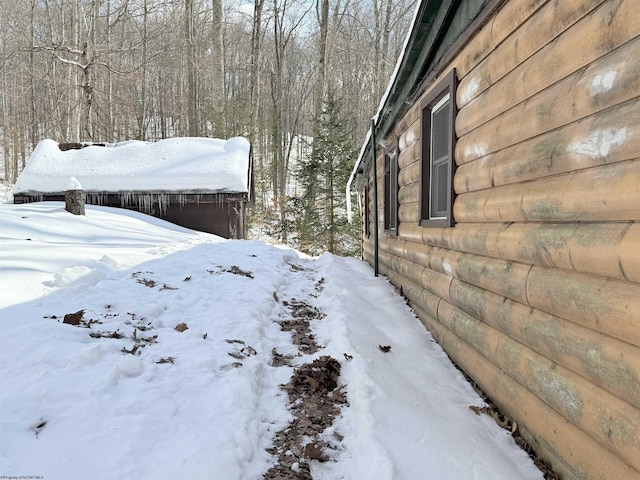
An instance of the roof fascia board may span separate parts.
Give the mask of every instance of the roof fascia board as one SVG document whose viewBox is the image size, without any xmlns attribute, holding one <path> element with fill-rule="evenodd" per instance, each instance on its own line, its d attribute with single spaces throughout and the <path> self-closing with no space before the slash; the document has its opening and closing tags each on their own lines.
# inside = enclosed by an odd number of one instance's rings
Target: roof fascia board
<svg viewBox="0 0 640 480">
<path fill-rule="evenodd" d="M 405 57 L 405 61 L 400 70 L 400 74 L 395 80 L 395 84 L 392 90 L 394 94 L 390 95 L 382 111 L 377 125 L 380 138 L 386 137 L 405 101 L 413 91 L 416 85 L 432 60 L 441 39 L 446 30 L 455 10 L 459 4 L 459 0 L 448 1 L 436 0 L 425 0 L 425 10 L 419 24 L 415 30 L 416 34 L 411 40 L 409 54 Z M 400 90 L 395 90 L 400 86 Z"/>
</svg>

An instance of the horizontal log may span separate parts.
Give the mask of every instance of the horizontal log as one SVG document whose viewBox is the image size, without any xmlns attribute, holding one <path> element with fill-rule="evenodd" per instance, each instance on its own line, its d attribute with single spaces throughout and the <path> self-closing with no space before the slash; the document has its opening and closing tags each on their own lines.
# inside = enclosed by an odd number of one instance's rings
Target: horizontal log
<svg viewBox="0 0 640 480">
<path fill-rule="evenodd" d="M 570 478 L 590 480 L 636 480 L 640 473 L 608 450 L 581 429 L 550 408 L 541 400 L 450 331 L 435 319 L 418 308 L 413 307 L 419 318 L 451 358 L 468 374 L 473 378 L 499 407 L 510 417 L 515 419 L 523 433 L 538 453 L 552 462 L 554 469 L 562 473 L 564 478 Z"/>
<path fill-rule="evenodd" d="M 507 226 L 498 233 L 497 248 L 500 256 L 511 260 L 538 265 L 640 283 L 640 256 L 638 250 L 640 243 L 640 223 L 619 223 L 537 224 L 512 224 Z"/>
<path fill-rule="evenodd" d="M 493 82 L 490 87 L 458 112 L 456 120 L 457 135 L 461 136 L 521 102 L 529 98 L 629 41 L 639 34 L 637 26 L 640 22 L 640 10 L 634 0 L 626 0 L 619 4 L 613 16 L 611 3 L 605 3 L 575 24 L 553 42 L 547 45 L 498 81 L 492 78 Z"/>
<path fill-rule="evenodd" d="M 406 241 L 396 237 L 394 238 L 381 240 L 381 248 L 386 252 L 399 258 L 405 259 L 415 270 L 420 271 L 425 268 L 446 275 L 506 297 L 526 304 L 527 300 L 525 291 L 527 278 L 531 266 L 504 260 L 492 258 L 433 247 L 429 247 Z"/>
<path fill-rule="evenodd" d="M 582 273 L 605 276 L 610 278 L 640 283 L 640 257 L 637 253 L 640 242 L 640 223 L 583 223 L 549 224 L 532 223 L 522 224 L 509 224 L 459 224 L 452 228 L 426 228 L 413 224 L 402 224 L 399 228 L 399 238 L 405 241 L 415 243 L 417 249 L 433 246 L 528 264 L 557 268 Z"/>
<path fill-rule="evenodd" d="M 526 291 L 529 305 L 546 312 L 640 347 L 640 285 L 634 283 L 619 281 L 588 275 L 540 267 L 533 267 L 528 277 Z"/>
<path fill-rule="evenodd" d="M 419 143 L 415 143 L 409 146 L 402 150 L 400 152 L 398 163 L 399 168 L 402 169 L 418 161 L 420 156 L 420 147 Z"/>
<path fill-rule="evenodd" d="M 531 266 L 498 259 L 453 251 L 440 248 L 432 248 L 429 252 L 429 268 L 438 272 L 444 273 L 465 282 L 515 300 L 526 303 L 526 280 Z"/>
<path fill-rule="evenodd" d="M 400 289 L 405 298 L 412 304 L 419 305 L 419 307 L 430 315 L 436 316 L 438 305 L 441 300 L 439 296 L 434 294 L 399 274 L 393 271 L 387 271 L 385 274 L 394 286 Z"/>
<path fill-rule="evenodd" d="M 493 361 L 498 367 L 560 414 L 590 435 L 605 447 L 636 469 L 640 471 L 640 410 L 632 406 L 566 369 L 547 359 L 521 344 L 458 309 L 446 301 L 440 301 L 438 309 L 438 321 L 485 357 Z"/>
<path fill-rule="evenodd" d="M 417 265 L 415 266 L 429 267 L 430 257 L 435 247 L 430 247 L 402 240 L 397 237 L 393 239 L 382 239 L 380 245 L 383 250 L 391 254 L 407 260 Z"/>
<path fill-rule="evenodd" d="M 640 57 L 640 35 L 633 40 L 591 64 L 585 69 L 575 73 L 498 116 L 467 134 L 458 138 L 455 150 L 456 163 L 462 164 L 526 140 L 640 96 L 640 64 L 628 59 Z"/>
<path fill-rule="evenodd" d="M 408 148 L 413 146 L 417 144 L 421 136 L 421 124 L 419 116 L 409 124 L 402 132 L 399 137 L 399 147 L 402 153 Z M 406 119 L 410 118 L 405 116 Z"/>
<path fill-rule="evenodd" d="M 537 11 L 502 43 L 484 60 L 465 77 L 460 82 L 457 95 L 457 103 L 460 108 L 469 102 L 547 44 L 552 41 L 584 16 L 604 1 L 602 0 L 564 0 L 560 2 L 549 2 Z"/>
<path fill-rule="evenodd" d="M 418 182 L 420 178 L 420 162 L 416 161 L 408 165 L 399 172 L 398 181 L 399 185 L 402 186 L 407 185 Z"/>
<path fill-rule="evenodd" d="M 403 204 L 416 203 L 419 201 L 420 189 L 420 184 L 417 182 L 400 187 L 398 194 L 398 201 L 401 205 Z"/>
<path fill-rule="evenodd" d="M 456 170 L 454 178 L 454 188 L 457 193 L 467 192 L 555 175 L 581 169 L 637 158 L 640 147 L 640 101 L 636 98 L 622 105 L 609 109 L 527 141 L 506 148 L 471 162 L 460 165 Z"/>
<path fill-rule="evenodd" d="M 414 264 L 410 261 L 392 254 L 385 250 L 380 249 L 379 255 L 381 262 L 386 266 L 398 274 L 419 286 L 442 298 L 449 299 L 449 287 L 452 280 L 451 276 L 444 274 L 422 266 Z M 381 238 L 381 244 L 389 244 L 393 239 L 385 238 Z"/>
<path fill-rule="evenodd" d="M 420 110 L 415 108 L 410 108 L 400 119 L 396 121 L 390 134 L 395 137 L 401 137 L 403 133 L 410 129 L 413 124 L 420 119 Z"/>
<path fill-rule="evenodd" d="M 484 59 L 488 56 L 508 37 L 515 31 L 548 0 L 535 0 L 527 2 L 506 2 L 486 25 L 482 27 L 469 43 L 465 46 L 456 59 L 456 64 L 460 78 L 465 76 Z"/>
<path fill-rule="evenodd" d="M 455 279 L 450 286 L 451 303 L 458 308 L 540 354 L 588 380 L 612 394 L 640 409 L 640 349 L 629 344 L 571 322 L 511 300 Z"/>
<path fill-rule="evenodd" d="M 400 222 L 411 223 L 417 224 L 419 221 L 419 210 L 418 203 L 416 202 L 414 203 L 408 203 L 400 205 L 398 211 L 398 218 Z"/>
<path fill-rule="evenodd" d="M 635 160 L 602 166 L 519 184 L 508 185 L 485 190 L 458 195 L 454 204 L 454 219 L 458 222 L 504 222 L 537 221 L 565 222 L 570 221 L 635 221 L 640 219 L 640 160 Z"/>
</svg>

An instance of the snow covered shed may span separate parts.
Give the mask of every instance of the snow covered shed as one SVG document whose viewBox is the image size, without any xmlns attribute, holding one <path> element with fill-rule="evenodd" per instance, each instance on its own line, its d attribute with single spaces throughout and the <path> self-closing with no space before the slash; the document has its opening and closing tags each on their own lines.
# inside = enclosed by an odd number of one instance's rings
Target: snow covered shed
<svg viewBox="0 0 640 480">
<path fill-rule="evenodd" d="M 52 140 L 44 140 L 39 143 L 17 180 L 14 190 L 14 203 L 25 203 L 39 201 L 64 201 L 64 193 L 73 177 L 82 185 L 88 204 L 125 208 L 142 212 L 188 228 L 216 234 L 226 238 L 243 239 L 246 231 L 246 209 L 253 202 L 252 159 L 250 144 L 246 139 L 238 137 L 226 140 L 203 138 L 174 138 L 153 142 L 131 141 L 102 145 L 59 144 Z"/>
<path fill-rule="evenodd" d="M 363 257 L 401 289 L 416 313 L 449 355 L 517 425 L 525 440 L 559 472 L 563 479 L 640 479 L 640 60 L 640 11 L 636 0 L 473 0 L 459 1 L 421 0 L 396 69 L 356 163 L 348 188 L 357 190 L 362 208 Z"/>
</svg>

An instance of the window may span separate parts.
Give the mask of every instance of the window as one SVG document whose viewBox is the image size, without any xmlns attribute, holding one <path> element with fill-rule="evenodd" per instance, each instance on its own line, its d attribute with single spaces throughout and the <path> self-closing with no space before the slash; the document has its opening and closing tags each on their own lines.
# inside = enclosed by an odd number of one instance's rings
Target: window
<svg viewBox="0 0 640 480">
<path fill-rule="evenodd" d="M 422 112 L 420 193 L 420 225 L 424 226 L 443 227 L 453 226 L 453 178 L 455 162 L 453 156 L 455 141 L 455 100 L 456 72 L 454 68 L 425 98 L 421 103 Z"/>
<path fill-rule="evenodd" d="M 396 233 L 398 222 L 398 154 L 399 156 L 398 140 L 396 139 L 391 146 L 385 153 L 384 162 L 384 223 L 385 231 L 389 233 Z"/>
</svg>

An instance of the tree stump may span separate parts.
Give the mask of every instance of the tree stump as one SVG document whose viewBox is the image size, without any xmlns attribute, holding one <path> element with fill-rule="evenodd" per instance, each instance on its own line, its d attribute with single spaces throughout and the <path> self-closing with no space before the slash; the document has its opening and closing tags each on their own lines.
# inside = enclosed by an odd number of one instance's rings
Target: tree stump
<svg viewBox="0 0 640 480">
<path fill-rule="evenodd" d="M 66 190 L 65 193 L 65 209 L 71 213 L 75 215 L 85 215 L 85 199 L 83 190 Z"/>
</svg>

